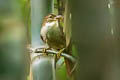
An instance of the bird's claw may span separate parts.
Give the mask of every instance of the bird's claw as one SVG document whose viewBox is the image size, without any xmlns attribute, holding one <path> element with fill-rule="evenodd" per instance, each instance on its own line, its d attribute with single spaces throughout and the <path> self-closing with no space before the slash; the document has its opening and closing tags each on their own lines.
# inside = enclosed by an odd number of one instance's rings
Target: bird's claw
<svg viewBox="0 0 120 80">
<path fill-rule="evenodd" d="M 45 56 L 46 55 L 48 54 L 46 52 L 47 48 L 43 48 L 42 54 L 43 52 Z"/>
<path fill-rule="evenodd" d="M 66 49 L 64 48 L 60 50 L 57 54 L 57 58 L 58 60 L 61 56 L 61 53 Z"/>
</svg>

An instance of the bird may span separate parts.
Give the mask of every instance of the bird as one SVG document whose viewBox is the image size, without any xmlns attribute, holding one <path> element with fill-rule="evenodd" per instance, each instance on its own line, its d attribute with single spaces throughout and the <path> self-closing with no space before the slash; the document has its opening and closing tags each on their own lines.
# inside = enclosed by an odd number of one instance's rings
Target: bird
<svg viewBox="0 0 120 80">
<path fill-rule="evenodd" d="M 64 20 L 62 15 L 49 14 L 49 15 L 44 18 L 42 23 L 42 27 L 40 32 L 40 36 L 44 43 L 48 45 L 49 47 L 50 48 L 51 48 L 58 51 L 58 55 L 56 56 L 60 57 L 60 54 L 64 51 L 66 44 L 65 33 L 64 35 L 63 29 L 64 25 L 63 27 L 63 20 Z"/>
<path fill-rule="evenodd" d="M 48 45 L 50 49 L 52 48 L 54 50 L 58 51 L 57 56 L 55 61 L 57 62 L 61 56 L 62 51 L 64 53 L 70 54 L 68 53 L 67 52 L 66 47 L 67 49 L 66 44 L 66 38 L 64 30 L 63 31 L 64 25 L 64 17 L 61 15 L 50 14 L 46 16 L 45 16 L 43 20 L 41 30 L 40 32 L 40 36 L 44 43 Z M 65 62 L 67 69 L 68 76 L 69 75 L 71 75 L 74 70 L 74 66 L 71 67 L 71 65 L 70 67 L 71 63 L 68 59 L 64 58 L 65 59 L 64 63 Z M 44 53 L 47 51 L 43 50 L 43 54 Z"/>
</svg>

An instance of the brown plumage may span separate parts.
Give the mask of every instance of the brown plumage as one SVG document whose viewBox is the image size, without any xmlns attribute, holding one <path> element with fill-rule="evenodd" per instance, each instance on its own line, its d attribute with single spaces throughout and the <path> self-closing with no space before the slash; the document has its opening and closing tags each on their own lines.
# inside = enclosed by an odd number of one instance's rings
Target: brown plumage
<svg viewBox="0 0 120 80">
<path fill-rule="evenodd" d="M 63 31 L 63 26 L 58 22 L 63 21 L 63 17 L 60 15 L 57 16 L 53 14 L 50 14 L 44 18 L 41 30 L 40 35 L 42 40 L 47 44 L 48 44 L 49 47 L 57 50 L 60 49 L 65 48 L 66 42 L 65 37 Z"/>
</svg>

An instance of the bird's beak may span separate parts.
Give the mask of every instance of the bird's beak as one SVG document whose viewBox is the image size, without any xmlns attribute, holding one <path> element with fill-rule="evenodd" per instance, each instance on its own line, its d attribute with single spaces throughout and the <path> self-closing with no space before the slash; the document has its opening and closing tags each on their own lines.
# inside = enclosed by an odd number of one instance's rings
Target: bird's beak
<svg viewBox="0 0 120 80">
<path fill-rule="evenodd" d="M 56 15 L 56 19 L 63 19 L 63 16 L 62 15 L 58 15 L 57 17 Z"/>
</svg>

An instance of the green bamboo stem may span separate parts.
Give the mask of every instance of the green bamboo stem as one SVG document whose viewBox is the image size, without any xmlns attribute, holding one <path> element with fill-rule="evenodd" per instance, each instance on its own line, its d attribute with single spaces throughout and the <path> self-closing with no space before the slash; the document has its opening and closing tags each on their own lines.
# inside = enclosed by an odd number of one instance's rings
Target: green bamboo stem
<svg viewBox="0 0 120 80">
<path fill-rule="evenodd" d="M 119 76 L 120 72 L 120 49 L 120 26 L 120 1 L 118 0 L 76 0 L 70 0 L 72 17 L 72 38 L 76 47 L 76 51 L 74 51 L 78 54 L 79 60 L 79 65 L 77 68 L 76 72 L 77 76 L 76 75 L 77 80 L 119 80 L 120 78 Z"/>
<path fill-rule="evenodd" d="M 31 46 L 35 48 L 40 48 L 38 47 L 44 46 L 44 44 L 40 37 L 40 30 L 42 26 L 43 18 L 48 15 L 48 14 L 53 13 L 53 7 L 54 9 L 53 0 L 31 0 Z M 31 66 L 32 68 L 33 80 L 55 80 L 55 65 L 54 67 L 55 63 L 54 64 L 55 57 L 53 56 L 41 56 L 40 58 L 36 57 L 38 58 L 32 61 L 32 66 Z M 32 53 L 33 55 L 31 55 L 31 59 L 33 57 L 33 58 L 37 56 L 35 53 Z M 34 54 L 36 56 L 33 56 Z"/>
</svg>

